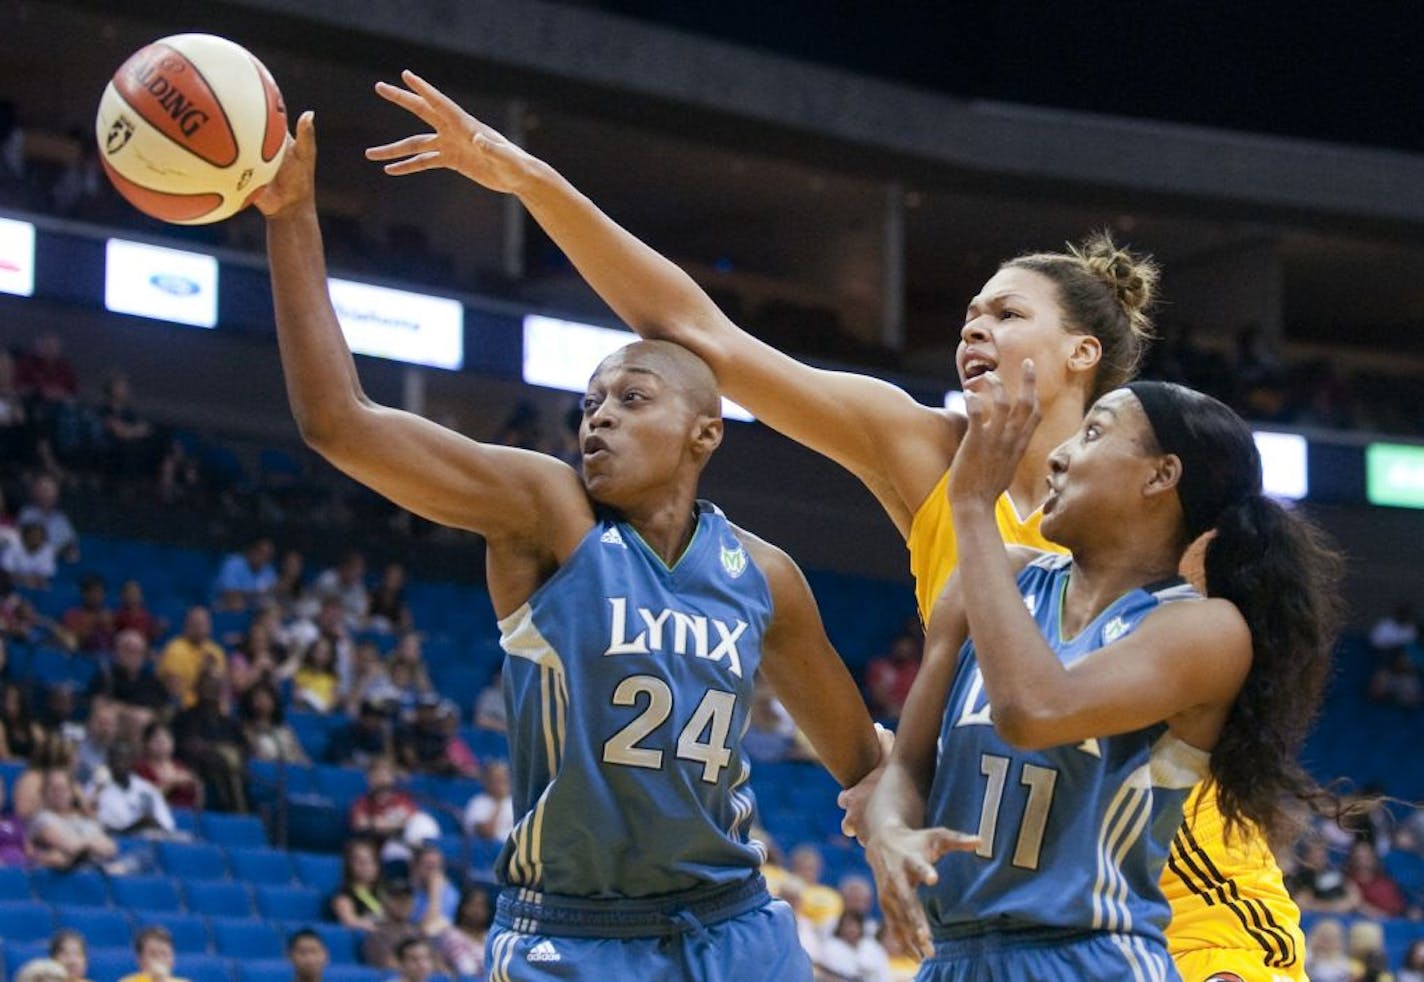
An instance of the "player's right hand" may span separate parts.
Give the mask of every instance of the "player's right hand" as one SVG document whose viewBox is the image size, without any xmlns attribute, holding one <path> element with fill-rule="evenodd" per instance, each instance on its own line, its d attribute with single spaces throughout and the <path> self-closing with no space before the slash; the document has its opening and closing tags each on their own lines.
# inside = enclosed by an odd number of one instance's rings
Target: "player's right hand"
<svg viewBox="0 0 1424 982">
<path fill-rule="evenodd" d="M 516 193 L 522 180 L 528 176 L 533 158 L 494 129 L 467 112 L 437 88 L 413 72 L 402 71 L 403 88 L 383 82 L 376 83 L 376 92 L 384 99 L 410 112 L 435 131 L 416 135 L 365 150 L 368 159 L 387 162 L 384 169 L 388 174 L 400 176 L 438 168 L 450 169 L 491 190 L 507 193 Z"/>
<path fill-rule="evenodd" d="M 933 955 L 933 942 L 924 910 L 917 893 L 918 885 L 934 885 L 939 880 L 935 865 L 948 852 L 974 850 L 979 844 L 979 838 L 945 828 L 915 829 L 899 826 L 877 831 L 865 850 L 875 878 L 881 907 L 886 919 L 886 925 L 899 939 L 905 949 L 924 959 Z"/>
<path fill-rule="evenodd" d="M 280 217 L 294 208 L 312 202 L 315 196 L 314 181 L 316 154 L 314 114 L 306 110 L 297 120 L 295 137 L 288 135 L 282 163 L 272 181 L 254 195 L 251 203 L 269 219 Z"/>
</svg>

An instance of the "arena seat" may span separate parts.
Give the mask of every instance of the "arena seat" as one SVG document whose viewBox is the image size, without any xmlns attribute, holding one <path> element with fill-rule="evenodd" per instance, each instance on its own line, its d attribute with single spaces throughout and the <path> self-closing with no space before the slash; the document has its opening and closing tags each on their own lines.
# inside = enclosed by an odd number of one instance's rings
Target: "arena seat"
<svg viewBox="0 0 1424 982">
<path fill-rule="evenodd" d="M 318 891 L 323 897 L 331 895 L 339 888 L 342 877 L 342 857 L 322 853 L 292 852 L 291 857 L 298 879 L 307 886 Z"/>
<path fill-rule="evenodd" d="M 91 947 L 88 951 L 89 977 L 92 982 L 116 982 L 125 976 L 137 971 L 137 962 L 135 953 L 131 946 L 122 947 Z"/>
<path fill-rule="evenodd" d="M 325 974 L 325 982 L 381 982 L 390 977 L 390 972 L 362 965 L 349 963 L 337 964 L 333 963 L 328 968 Z"/>
<path fill-rule="evenodd" d="M 236 960 L 237 976 L 238 982 L 290 982 L 292 975 L 292 967 L 286 959 L 255 959 L 241 958 Z"/>
<path fill-rule="evenodd" d="M 135 935 L 145 927 L 152 925 L 162 926 L 172 934 L 175 953 L 181 955 L 196 955 L 206 953 L 209 949 L 209 936 L 205 918 L 200 915 L 188 913 L 156 912 L 143 914 L 135 922 Z M 186 976 L 186 971 L 179 974 Z"/>
<path fill-rule="evenodd" d="M 228 847 L 262 847 L 268 844 L 266 831 L 260 819 L 252 815 L 237 815 L 208 812 L 203 812 L 199 821 L 200 830 L 204 839 Z"/>
<path fill-rule="evenodd" d="M 258 884 L 254 888 L 259 913 L 262 917 L 277 920 L 300 921 L 316 921 L 322 918 L 325 895 L 309 887 L 296 887 L 285 884 L 279 885 Z"/>
<path fill-rule="evenodd" d="M 142 912 L 178 912 L 182 910 L 182 901 L 175 881 L 165 876 L 140 875 L 113 878 L 110 883 L 114 901 L 119 906 Z"/>
<path fill-rule="evenodd" d="M 287 885 L 295 878 L 290 854 L 281 850 L 263 846 L 259 847 L 230 847 L 226 849 L 228 862 L 235 878 L 257 884 Z"/>
<path fill-rule="evenodd" d="M 222 851 L 218 846 L 209 843 L 159 842 L 158 853 L 161 865 L 168 874 L 183 880 L 212 880 L 225 878 L 228 874 L 227 864 Z"/>
<path fill-rule="evenodd" d="M 209 927 L 217 954 L 233 958 L 278 959 L 285 953 L 282 940 L 273 924 L 262 920 L 221 917 L 209 917 Z"/>
<path fill-rule="evenodd" d="M 251 896 L 246 884 L 220 880 L 203 880 L 183 883 L 183 890 L 188 910 L 194 913 L 215 917 L 251 917 L 254 911 Z"/>
<path fill-rule="evenodd" d="M 0 902 L 25 901 L 29 900 L 32 896 L 30 881 L 24 870 L 17 867 L 0 867 Z"/>
<path fill-rule="evenodd" d="M 206 955 L 196 955 L 177 960 L 175 975 L 186 979 L 190 982 L 234 982 L 233 961 L 226 957 Z"/>
<path fill-rule="evenodd" d="M 7 928 L 4 946 L 4 961 L 7 978 L 14 978 L 21 968 L 28 962 L 36 958 L 43 958 L 48 957 L 48 949 L 47 944 L 27 943 L 11 940 L 18 935 L 18 931 L 12 932 Z M 100 982 L 95 978 L 93 982 Z"/>
<path fill-rule="evenodd" d="M 53 910 L 46 904 L 36 901 L 2 901 L 0 907 L 0 936 L 7 939 L 46 938 L 53 932 L 55 921 Z"/>
<path fill-rule="evenodd" d="M 367 790 L 365 774 L 358 768 L 320 765 L 314 768 L 314 785 L 317 792 L 331 799 L 339 805 L 347 806 Z"/>
<path fill-rule="evenodd" d="M 94 870 L 82 869 L 66 873 L 60 873 L 48 870 L 36 870 L 31 875 L 31 882 L 36 896 L 49 903 L 101 907 L 109 905 L 109 896 L 105 878 Z"/>
<path fill-rule="evenodd" d="M 329 981 L 332 977 L 331 969 L 341 966 L 353 966 L 361 963 L 360 950 L 362 936 L 359 932 L 331 922 L 306 925 L 322 937 L 329 951 L 331 966 L 326 977 Z"/>
<path fill-rule="evenodd" d="M 66 905 L 56 905 L 55 918 L 58 925 L 79 931 L 89 945 L 103 947 L 126 947 L 131 944 L 132 928 L 130 917 L 126 911 L 114 908 L 74 907 Z"/>
</svg>

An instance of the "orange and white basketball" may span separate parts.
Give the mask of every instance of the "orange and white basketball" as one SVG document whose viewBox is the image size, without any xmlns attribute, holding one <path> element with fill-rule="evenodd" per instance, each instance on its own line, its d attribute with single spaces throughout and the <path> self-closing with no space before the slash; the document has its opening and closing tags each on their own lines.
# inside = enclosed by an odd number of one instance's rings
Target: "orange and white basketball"
<svg viewBox="0 0 1424 982">
<path fill-rule="evenodd" d="M 206 34 L 181 34 L 160 39 L 139 50 L 118 69 L 102 96 L 96 120 L 96 135 L 101 160 L 111 182 L 131 204 L 157 219 L 180 224 L 205 224 L 225 219 L 245 207 L 255 193 L 272 180 L 282 160 L 287 126 L 285 105 L 274 79 L 258 59 L 228 39 Z"/>
</svg>

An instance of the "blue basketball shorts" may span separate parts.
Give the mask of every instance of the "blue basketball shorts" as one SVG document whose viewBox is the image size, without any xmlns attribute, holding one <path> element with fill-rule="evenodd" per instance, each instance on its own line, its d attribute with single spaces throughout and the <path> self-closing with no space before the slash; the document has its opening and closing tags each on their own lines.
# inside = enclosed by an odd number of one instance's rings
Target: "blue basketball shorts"
<svg viewBox="0 0 1424 982">
<path fill-rule="evenodd" d="M 746 890 L 735 906 L 694 904 L 649 917 L 649 911 L 631 912 L 631 918 L 618 917 L 622 904 L 603 902 L 612 909 L 605 912 L 565 907 L 563 912 L 583 915 L 569 918 L 528 916 L 549 913 L 558 903 L 542 897 L 537 904 L 511 905 L 503 895 L 485 949 L 488 982 L 543 982 L 562 979 L 571 982 L 760 982 L 813 982 L 812 964 L 799 943 L 795 915 L 786 903 L 770 898 L 757 875 L 758 896 Z M 592 922 L 603 921 L 602 936 L 592 936 Z M 716 915 L 727 910 L 737 911 L 724 919 Z"/>
<path fill-rule="evenodd" d="M 934 956 L 924 962 L 916 977 L 917 982 L 1072 982 L 1120 980 L 1124 982 L 1182 982 L 1163 943 L 1139 936 L 1104 932 L 1044 929 L 1036 931 L 988 932 L 954 940 L 936 942 Z"/>
</svg>

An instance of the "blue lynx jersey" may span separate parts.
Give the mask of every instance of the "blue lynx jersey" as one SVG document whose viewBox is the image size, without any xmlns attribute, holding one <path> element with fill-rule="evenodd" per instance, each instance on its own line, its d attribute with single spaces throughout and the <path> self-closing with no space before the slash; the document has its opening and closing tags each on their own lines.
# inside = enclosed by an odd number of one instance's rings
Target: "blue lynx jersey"
<svg viewBox="0 0 1424 982">
<path fill-rule="evenodd" d="M 763 635 L 772 615 L 769 584 L 720 511 L 700 502 L 696 530 L 683 556 L 670 570 L 629 525 L 603 515 L 566 562 L 521 608 L 500 622 L 516 825 L 496 865 L 501 882 L 545 893 L 594 898 L 644 897 L 744 879 L 765 859 L 761 845 L 746 836 L 755 803 L 740 742 L 746 728 Z"/>
<path fill-rule="evenodd" d="M 1182 821 L 1182 804 L 1193 785 L 1205 775 L 1209 755 L 1174 738 L 1162 723 L 1134 732 L 1036 751 L 1016 750 L 995 733 L 972 639 L 962 649 L 939 740 L 935 774 L 927 806 L 926 823 L 978 833 L 982 841 L 976 852 L 952 852 L 938 863 L 939 883 L 920 889 L 936 938 L 952 938 L 974 921 L 1011 928 L 1026 925 L 1105 931 L 1160 942 L 1170 911 L 1157 883 L 1171 842 Z M 1114 601 L 1074 639 L 1061 637 L 1061 609 L 1071 563 L 1070 556 L 1044 556 L 1032 561 L 1017 577 L 1021 593 L 1049 644 L 1066 665 L 1129 634 L 1162 603 L 1200 599 L 1182 580 L 1135 590 Z"/>
</svg>

